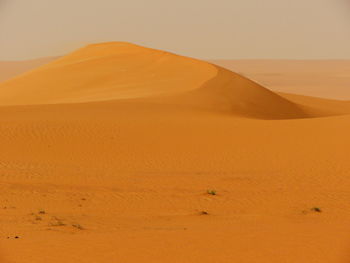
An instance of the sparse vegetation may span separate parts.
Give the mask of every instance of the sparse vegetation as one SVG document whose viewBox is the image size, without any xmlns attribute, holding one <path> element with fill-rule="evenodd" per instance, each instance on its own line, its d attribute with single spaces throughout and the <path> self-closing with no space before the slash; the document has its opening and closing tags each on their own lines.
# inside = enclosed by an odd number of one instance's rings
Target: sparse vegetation
<svg viewBox="0 0 350 263">
<path fill-rule="evenodd" d="M 207 190 L 207 193 L 211 195 L 217 195 L 217 194 L 216 190 Z"/>
<path fill-rule="evenodd" d="M 303 210 L 302 212 L 303 214 L 316 213 L 321 213 L 323 212 L 321 208 L 319 207 L 313 207 L 307 210 Z"/>
<path fill-rule="evenodd" d="M 76 228 L 80 230 L 84 230 L 84 228 L 79 224 L 72 224 L 73 227 Z"/>
<path fill-rule="evenodd" d="M 317 207 L 313 207 L 311 210 L 315 212 L 320 213 L 322 212 L 321 208 Z"/>
<path fill-rule="evenodd" d="M 210 214 L 206 211 L 201 211 L 200 214 L 203 215 L 208 215 Z"/>
<path fill-rule="evenodd" d="M 63 221 L 56 217 L 53 217 L 52 220 L 54 221 L 50 222 L 50 224 L 48 225 L 53 226 L 64 226 L 66 225 Z"/>
</svg>

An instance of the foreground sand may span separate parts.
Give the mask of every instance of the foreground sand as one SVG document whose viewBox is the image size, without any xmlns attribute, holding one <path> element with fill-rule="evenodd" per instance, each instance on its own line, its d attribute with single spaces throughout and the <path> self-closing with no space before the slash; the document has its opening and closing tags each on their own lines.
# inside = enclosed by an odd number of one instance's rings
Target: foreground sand
<svg viewBox="0 0 350 263">
<path fill-rule="evenodd" d="M 350 103 L 288 95 L 279 96 L 248 80 L 206 63 L 123 43 L 111 43 L 91 46 L 31 73 L 0 85 L 0 89 L 7 98 L 1 100 L 0 115 L 2 122 L 0 128 L 0 195 L 1 205 L 0 244 L 1 262 L 228 262 L 350 262 L 350 240 L 348 223 L 350 219 L 350 137 Z M 24 85 L 29 93 L 25 97 L 15 96 Z M 58 71 L 65 88 L 55 85 Z M 216 190 L 217 195 L 209 195 L 206 190 Z M 71 74 L 73 66 L 77 71 Z M 81 81 L 87 82 L 81 87 Z"/>
</svg>

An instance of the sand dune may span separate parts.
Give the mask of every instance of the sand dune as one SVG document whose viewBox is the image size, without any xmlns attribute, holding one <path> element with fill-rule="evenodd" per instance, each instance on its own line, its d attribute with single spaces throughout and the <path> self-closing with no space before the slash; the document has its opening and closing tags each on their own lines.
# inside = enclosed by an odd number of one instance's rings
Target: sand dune
<svg viewBox="0 0 350 263">
<path fill-rule="evenodd" d="M 212 110 L 226 111 L 234 114 L 269 119 L 302 118 L 312 116 L 304 108 L 289 101 L 253 82 L 234 73 L 208 63 L 184 57 L 123 42 L 114 42 L 88 46 L 28 73 L 0 84 L 1 96 L 0 105 L 21 105 L 90 102 L 142 98 L 152 98 L 151 102 L 188 106 Z"/>
<path fill-rule="evenodd" d="M 231 262 L 252 263 L 258 262 L 315 263 L 325 262 L 347 263 L 350 258 L 349 220 L 350 154 L 350 103 L 285 94 L 278 95 L 249 80 L 234 73 L 204 62 L 124 43 L 111 43 L 89 46 L 40 68 L 1 84 L 0 91 L 4 96 L 0 100 L 0 185 L 1 189 L 0 260 L 5 263 L 20 262 L 162 262 Z M 209 195 L 206 190 L 216 190 L 216 195 Z"/>
</svg>

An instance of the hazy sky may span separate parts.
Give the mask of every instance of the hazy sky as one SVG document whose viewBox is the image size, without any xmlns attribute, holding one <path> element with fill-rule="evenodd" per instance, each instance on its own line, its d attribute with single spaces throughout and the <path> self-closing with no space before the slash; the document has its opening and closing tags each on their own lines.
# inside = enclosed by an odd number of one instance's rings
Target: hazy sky
<svg viewBox="0 0 350 263">
<path fill-rule="evenodd" d="M 172 1 L 162 0 L 0 0 L 0 60 L 16 60 L 64 54 L 88 43 L 111 41 L 126 41 L 194 57 L 201 58 L 289 58 L 293 59 L 304 58 L 314 59 L 319 58 L 350 58 L 350 0 L 176 0 Z"/>
</svg>

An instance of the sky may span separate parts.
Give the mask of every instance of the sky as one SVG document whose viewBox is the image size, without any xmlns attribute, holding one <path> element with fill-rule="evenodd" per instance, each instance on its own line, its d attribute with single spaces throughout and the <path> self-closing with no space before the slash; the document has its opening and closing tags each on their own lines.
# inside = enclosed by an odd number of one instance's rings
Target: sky
<svg viewBox="0 0 350 263">
<path fill-rule="evenodd" d="M 350 59 L 350 0 L 178 0 L 174 1 L 160 0 L 0 0 L 0 60 L 21 60 L 65 54 L 90 43 L 113 41 L 125 41 L 202 59 Z"/>
</svg>

